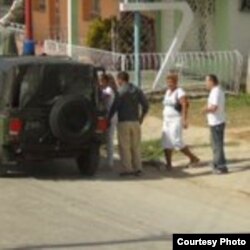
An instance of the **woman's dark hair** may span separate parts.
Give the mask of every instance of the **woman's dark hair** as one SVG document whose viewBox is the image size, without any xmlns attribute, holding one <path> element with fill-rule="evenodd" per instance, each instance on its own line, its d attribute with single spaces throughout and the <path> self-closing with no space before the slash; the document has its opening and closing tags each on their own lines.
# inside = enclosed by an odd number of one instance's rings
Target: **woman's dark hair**
<svg viewBox="0 0 250 250">
<path fill-rule="evenodd" d="M 109 76 L 105 73 L 103 73 L 100 77 L 100 79 L 105 81 L 108 82 L 109 82 Z"/>
<path fill-rule="evenodd" d="M 207 77 L 216 85 L 220 84 L 219 83 L 218 77 L 214 74 L 208 74 Z"/>
<path fill-rule="evenodd" d="M 117 93 L 117 86 L 114 78 L 112 74 L 108 74 L 104 73 L 100 76 L 100 79 L 105 81 L 106 83 L 107 81 L 108 86 L 111 87 L 114 92 Z"/>
<path fill-rule="evenodd" d="M 118 73 L 117 78 L 123 81 L 128 82 L 129 82 L 129 74 L 127 72 L 123 71 Z"/>
</svg>

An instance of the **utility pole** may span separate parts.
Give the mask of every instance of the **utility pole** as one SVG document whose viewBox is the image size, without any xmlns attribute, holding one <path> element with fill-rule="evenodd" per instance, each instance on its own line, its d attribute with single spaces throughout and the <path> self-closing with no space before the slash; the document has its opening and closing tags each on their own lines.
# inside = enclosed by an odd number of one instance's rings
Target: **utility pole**
<svg viewBox="0 0 250 250">
<path fill-rule="evenodd" d="M 134 66 L 135 78 L 135 84 L 139 87 L 141 87 L 141 65 L 140 58 L 141 48 L 140 44 L 141 44 L 140 40 L 141 34 L 141 15 L 139 11 L 135 11 L 134 14 L 134 58 L 135 62 Z M 138 3 L 141 0 L 137 0 Z"/>
<path fill-rule="evenodd" d="M 72 46 L 77 44 L 78 42 L 78 10 L 79 12 L 78 0 L 67 0 L 67 7 L 68 13 L 67 11 L 68 21 L 68 56 L 72 57 L 73 55 L 73 48 Z"/>
</svg>

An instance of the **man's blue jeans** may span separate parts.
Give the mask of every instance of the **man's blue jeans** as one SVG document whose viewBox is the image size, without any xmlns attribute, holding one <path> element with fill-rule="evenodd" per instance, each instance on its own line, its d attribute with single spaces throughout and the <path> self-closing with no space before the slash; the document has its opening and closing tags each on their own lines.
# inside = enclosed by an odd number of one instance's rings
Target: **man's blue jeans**
<svg viewBox="0 0 250 250">
<path fill-rule="evenodd" d="M 212 126 L 210 127 L 211 135 L 211 142 L 213 153 L 213 165 L 215 169 L 223 169 L 227 168 L 227 164 L 225 155 L 224 146 L 224 141 L 225 127 L 225 123 L 214 126 Z"/>
</svg>

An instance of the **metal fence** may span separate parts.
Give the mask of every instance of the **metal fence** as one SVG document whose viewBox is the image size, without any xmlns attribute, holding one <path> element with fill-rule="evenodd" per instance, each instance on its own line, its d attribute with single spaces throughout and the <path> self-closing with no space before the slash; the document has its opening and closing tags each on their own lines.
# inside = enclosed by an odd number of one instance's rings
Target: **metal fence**
<svg viewBox="0 0 250 250">
<path fill-rule="evenodd" d="M 25 30 L 25 26 L 24 24 L 16 23 L 10 23 L 7 28 L 17 33 L 21 33 L 23 34 Z"/>
<path fill-rule="evenodd" d="M 25 25 L 17 23 L 10 23 L 7 28 L 9 30 L 15 33 L 16 40 L 18 49 L 18 53 L 21 54 L 22 54 L 23 48 L 23 43 L 25 36 Z"/>
<path fill-rule="evenodd" d="M 243 56 L 237 51 L 216 51 L 212 52 L 181 52 L 172 56 L 172 61 L 169 70 L 174 70 L 180 74 L 181 82 L 184 85 L 188 87 L 193 86 L 193 88 L 202 88 L 204 78 L 207 74 L 212 73 L 217 75 L 227 91 L 235 93 L 239 93 L 240 89 L 243 67 Z M 44 50 L 47 54 L 54 55 L 67 55 L 70 50 L 73 58 L 80 61 L 90 63 L 104 67 L 109 71 L 114 73 L 120 70 L 126 70 L 133 76 L 135 65 L 135 59 L 133 54 L 127 54 L 115 53 L 86 47 L 76 46 L 69 47 L 68 44 L 56 42 L 58 41 L 46 40 Z M 142 88 L 146 90 L 152 89 L 152 85 L 157 73 L 159 70 L 165 57 L 165 54 L 159 53 L 140 54 L 142 82 Z M 156 87 L 160 89 L 164 87 L 164 83 L 163 83 Z"/>
<path fill-rule="evenodd" d="M 71 51 L 72 58 L 79 61 L 87 63 L 91 63 L 96 65 L 99 66 L 104 67 L 109 71 L 115 71 L 123 69 L 125 70 L 125 55 L 124 55 L 120 53 L 113 53 L 113 52 L 96 49 L 88 48 L 89 47 L 75 46 L 69 47 L 68 44 L 55 41 L 51 40 L 46 40 L 44 44 L 44 52 L 50 55 L 60 55 L 64 56 L 69 54 L 69 51 Z"/>
<path fill-rule="evenodd" d="M 211 52 L 181 52 L 171 56 L 171 63 L 169 69 L 179 73 L 181 78 L 181 83 L 184 85 L 195 86 L 199 87 L 203 81 L 206 75 L 212 73 L 217 75 L 227 91 L 237 93 L 240 91 L 241 82 L 242 78 L 243 66 L 243 56 L 237 51 L 215 51 Z M 141 68 L 144 73 L 142 79 L 146 82 L 145 80 L 150 77 L 150 70 L 152 76 L 156 75 L 153 71 L 157 72 L 160 68 L 165 57 L 165 54 L 153 53 L 148 54 L 142 54 L 140 58 L 141 58 Z M 126 55 L 125 68 L 130 71 L 134 69 L 134 55 Z M 158 86 L 159 88 L 163 86 Z"/>
</svg>

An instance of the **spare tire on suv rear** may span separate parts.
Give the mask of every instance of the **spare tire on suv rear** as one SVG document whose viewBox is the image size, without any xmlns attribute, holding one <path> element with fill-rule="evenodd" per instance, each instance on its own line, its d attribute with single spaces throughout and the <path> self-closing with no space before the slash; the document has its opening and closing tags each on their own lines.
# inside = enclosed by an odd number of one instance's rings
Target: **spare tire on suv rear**
<svg viewBox="0 0 250 250">
<path fill-rule="evenodd" d="M 66 143 L 79 144 L 86 142 L 94 132 L 96 122 L 94 116 L 93 104 L 90 103 L 83 95 L 74 96 L 69 95 L 60 97 L 53 107 L 51 111 L 49 121 L 51 130 L 54 136 L 60 140 Z"/>
</svg>

